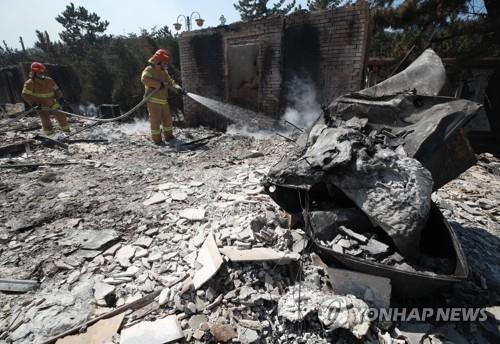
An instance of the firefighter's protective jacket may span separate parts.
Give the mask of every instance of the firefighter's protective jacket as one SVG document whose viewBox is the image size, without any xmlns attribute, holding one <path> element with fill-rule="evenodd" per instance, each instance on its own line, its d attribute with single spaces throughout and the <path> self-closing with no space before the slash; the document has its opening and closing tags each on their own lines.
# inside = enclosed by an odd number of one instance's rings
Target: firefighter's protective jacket
<svg viewBox="0 0 500 344">
<path fill-rule="evenodd" d="M 37 104 L 55 109 L 61 108 L 57 100 L 63 97 L 63 93 L 62 92 L 52 78 L 46 76 L 42 77 L 38 77 L 32 76 L 25 83 L 22 92 L 22 96 L 25 101 L 30 105 Z"/>
<path fill-rule="evenodd" d="M 145 87 L 145 95 L 148 95 L 154 89 L 159 89 L 161 86 L 162 81 L 165 87 L 161 89 L 157 92 L 150 98 L 149 98 L 148 102 L 157 104 L 164 105 L 168 103 L 168 92 L 167 88 L 170 86 L 177 87 L 177 85 L 173 79 L 170 76 L 167 71 L 163 70 L 156 70 L 151 66 L 147 66 L 143 71 L 141 77 L 141 81 Z"/>
</svg>

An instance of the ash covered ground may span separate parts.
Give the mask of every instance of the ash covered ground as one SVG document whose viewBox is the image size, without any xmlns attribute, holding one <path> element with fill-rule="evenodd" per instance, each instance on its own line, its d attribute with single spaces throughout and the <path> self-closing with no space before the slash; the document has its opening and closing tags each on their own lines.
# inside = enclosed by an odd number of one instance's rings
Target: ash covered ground
<svg viewBox="0 0 500 344">
<path fill-rule="evenodd" d="M 455 342 L 489 342 L 495 334 L 495 326 L 490 323 L 373 323 L 349 321 L 336 327 L 321 317 L 321 308 L 312 302 L 320 294 L 326 297 L 330 294 L 328 276 L 321 265 L 314 260 L 304 232 L 299 229 L 288 229 L 286 214 L 263 191 L 260 181 L 293 145 L 277 136 L 252 137 L 235 134 L 222 134 L 198 149 L 178 152 L 173 147 L 157 147 L 146 141 L 147 123 L 140 122 L 133 124 L 105 124 L 81 136 L 87 139 L 108 139 L 109 143 L 72 143 L 67 151 L 56 147 L 31 146 L 31 154 L 10 158 L 2 156 L 0 164 L 38 162 L 71 162 L 76 164 L 22 169 L 2 168 L 0 186 L 0 278 L 35 280 L 40 283 L 36 290 L 20 294 L 0 293 L 0 343 L 40 343 L 90 319 L 156 292 L 161 294 L 142 308 L 127 310 L 120 334 L 113 335 L 113 342 L 126 344 L 125 331 L 145 321 L 176 318 L 185 342 L 297 343 L 357 342 L 378 343 L 405 343 L 420 337 L 424 343 Z M 490 155 L 481 155 L 478 164 L 432 195 L 457 230 L 472 271 L 470 282 L 454 286 L 424 302 L 433 306 L 487 307 L 499 304 L 500 269 L 498 263 L 500 248 L 500 161 Z M 222 253 L 227 245 L 243 249 L 270 248 L 281 255 L 265 262 L 235 262 L 223 254 L 221 268 L 196 290 L 191 286 L 204 263 L 196 260 L 212 236 Z M 175 132 L 182 141 L 189 141 L 212 135 L 211 131 L 204 129 L 182 129 Z M 3 134 L 2 140 L 6 145 L 34 134 L 13 131 Z M 394 301 L 399 305 L 413 304 L 419 301 L 400 298 Z M 362 300 L 355 300 L 359 308 L 367 307 Z"/>
</svg>

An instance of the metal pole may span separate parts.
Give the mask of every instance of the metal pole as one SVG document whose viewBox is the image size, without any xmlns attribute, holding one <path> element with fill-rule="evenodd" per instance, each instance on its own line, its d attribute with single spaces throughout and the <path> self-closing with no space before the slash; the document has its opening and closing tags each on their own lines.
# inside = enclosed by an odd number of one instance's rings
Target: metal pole
<svg viewBox="0 0 500 344">
<path fill-rule="evenodd" d="M 22 36 L 20 36 L 19 39 L 23 52 L 25 53 L 25 47 Z"/>
</svg>

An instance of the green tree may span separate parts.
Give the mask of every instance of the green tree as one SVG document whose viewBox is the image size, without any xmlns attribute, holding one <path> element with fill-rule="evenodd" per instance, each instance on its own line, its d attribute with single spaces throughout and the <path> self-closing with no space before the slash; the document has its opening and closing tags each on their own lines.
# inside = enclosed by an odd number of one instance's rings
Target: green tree
<svg viewBox="0 0 500 344">
<path fill-rule="evenodd" d="M 351 3 L 351 1 L 347 0 L 308 0 L 307 3 L 307 7 L 309 11 L 319 10 L 338 7 L 341 6 Z"/>
<path fill-rule="evenodd" d="M 81 6 L 77 7 L 71 2 L 62 13 L 56 17 L 56 21 L 60 23 L 65 29 L 59 34 L 62 42 L 66 44 L 69 49 L 81 53 L 86 48 L 85 45 L 92 45 L 96 43 L 100 37 L 102 37 L 108 26 L 109 22 L 105 20 L 101 22 L 101 18 L 95 13 L 91 13 L 85 8 Z"/>
<path fill-rule="evenodd" d="M 268 7 L 269 0 L 239 0 L 238 3 L 233 4 L 234 8 L 240 12 L 241 20 L 249 20 L 268 16 L 273 15 L 282 14 L 286 14 L 292 11 L 296 6 L 296 0 L 291 0 L 289 4 L 286 4 L 288 0 L 279 0 L 274 4 L 270 7 Z"/>
<path fill-rule="evenodd" d="M 0 66 L 2 67 L 15 64 L 21 61 L 24 55 L 23 52 L 16 49 L 14 49 L 8 46 L 4 40 L 3 42 L 3 46 L 4 47 L 0 46 Z"/>
<path fill-rule="evenodd" d="M 50 37 L 47 31 L 42 32 L 38 30 L 36 30 L 37 41 L 34 44 L 35 47 L 43 51 L 48 59 L 54 60 L 58 60 L 60 45 L 56 43 L 51 41 Z"/>
<path fill-rule="evenodd" d="M 372 17 L 370 35 L 370 56 L 381 56 L 402 57 L 414 46 L 413 51 L 417 54 L 430 45 L 442 56 L 464 56 L 477 57 L 497 54 L 499 45 L 495 40 L 493 27 L 485 12 L 479 8 L 474 0 L 406 0 L 402 1 L 386 0 L 370 0 L 371 13 Z"/>
<path fill-rule="evenodd" d="M 500 44 L 500 1 L 496 0 L 484 0 L 485 10 L 486 8 L 487 14 L 487 18 L 491 27 L 495 34 L 497 42 L 499 42 Z"/>
<path fill-rule="evenodd" d="M 111 46 L 110 71 L 113 76 L 113 85 L 112 98 L 114 103 L 118 103 L 125 109 L 130 108 L 142 99 L 143 91 L 139 78 L 141 71 L 142 65 L 127 46 L 126 44 L 127 38 L 116 38 Z"/>
<path fill-rule="evenodd" d="M 82 99 L 97 105 L 105 103 L 109 103 L 112 101 L 113 83 L 113 76 L 103 53 L 99 48 L 95 48 L 88 52 L 87 57 L 80 62 L 74 65 L 82 83 Z"/>
</svg>

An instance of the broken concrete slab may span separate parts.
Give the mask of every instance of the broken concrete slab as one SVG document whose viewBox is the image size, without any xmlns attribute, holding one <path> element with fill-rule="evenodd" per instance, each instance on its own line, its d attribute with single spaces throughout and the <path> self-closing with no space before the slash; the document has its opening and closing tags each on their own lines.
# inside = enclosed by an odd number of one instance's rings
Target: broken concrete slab
<svg viewBox="0 0 500 344">
<path fill-rule="evenodd" d="M 204 329 L 208 329 L 208 318 L 206 315 L 198 314 L 199 315 L 194 315 L 189 319 L 188 323 L 190 327 L 191 328 L 195 330 Z"/>
<path fill-rule="evenodd" d="M 98 300 L 104 299 L 107 296 L 115 291 L 115 287 L 106 283 L 104 283 L 99 281 L 95 283 L 93 288 L 94 292 L 94 297 Z"/>
<path fill-rule="evenodd" d="M 36 289 L 39 285 L 37 281 L 32 280 L 28 280 L 8 279 L 0 278 L 0 291 L 9 292 L 23 293 L 26 292 Z"/>
<path fill-rule="evenodd" d="M 158 190 L 160 191 L 164 191 L 174 189 L 176 189 L 180 187 L 180 185 L 170 182 L 166 182 L 168 183 L 165 183 L 158 185 Z"/>
<path fill-rule="evenodd" d="M 77 270 L 70 273 L 67 279 L 67 283 L 71 285 L 72 284 L 78 280 L 81 274 L 81 272 Z"/>
<path fill-rule="evenodd" d="M 180 217 L 183 218 L 193 221 L 199 221 L 204 219 L 205 217 L 206 210 L 203 208 L 187 208 L 180 211 L 179 214 Z"/>
<path fill-rule="evenodd" d="M 196 262 L 202 267 L 195 271 L 193 279 L 193 284 L 195 289 L 198 289 L 214 275 L 215 275 L 221 266 L 223 261 L 213 235 L 214 234 L 209 234 L 206 239 L 204 243 L 198 253 Z"/>
<path fill-rule="evenodd" d="M 143 236 L 134 241 L 133 245 L 138 246 L 145 248 L 149 248 L 152 242 L 153 242 L 153 238 L 147 236 Z"/>
<path fill-rule="evenodd" d="M 189 184 L 189 186 L 194 187 L 199 187 L 205 184 L 203 183 L 205 182 L 199 181 L 191 181 Z"/>
<path fill-rule="evenodd" d="M 110 285 L 118 285 L 126 283 L 132 282 L 133 279 L 129 277 L 115 277 L 111 278 L 106 278 L 102 281 Z"/>
<path fill-rule="evenodd" d="M 115 243 L 119 240 L 119 236 L 116 231 L 112 230 L 88 230 L 80 232 L 85 235 L 84 236 L 81 246 L 82 249 L 91 250 L 99 250 L 107 248 Z"/>
<path fill-rule="evenodd" d="M 133 266 L 128 267 L 126 271 L 124 272 L 120 272 L 112 275 L 112 277 L 117 278 L 135 277 L 140 270 L 140 268 L 136 266 L 133 265 Z M 137 253 L 136 255 L 133 257 L 137 257 Z"/>
<path fill-rule="evenodd" d="M 370 255 L 371 255 L 375 257 L 379 257 L 387 254 L 388 252 L 389 246 L 373 238 L 371 238 L 366 245 L 360 246 L 362 249 L 368 251 Z"/>
<path fill-rule="evenodd" d="M 171 315 L 155 321 L 144 321 L 130 327 L 122 330 L 120 338 L 120 344 L 136 344 L 140 343 L 157 344 L 163 344 L 172 342 L 184 338 L 184 335 L 182 330 L 175 315 Z"/>
<path fill-rule="evenodd" d="M 168 198 L 166 194 L 162 192 L 159 192 L 152 195 L 152 196 L 143 202 L 144 207 L 145 206 L 148 206 L 164 202 Z"/>
<path fill-rule="evenodd" d="M 35 219 L 17 218 L 13 218 L 9 220 L 4 224 L 8 227 L 10 227 L 10 231 L 14 232 L 26 230 L 36 225 L 37 221 Z"/>
<path fill-rule="evenodd" d="M 165 305 L 169 300 L 170 298 L 171 293 L 171 289 L 169 288 L 164 288 L 161 292 L 158 299 L 158 304 L 161 306 Z"/>
<path fill-rule="evenodd" d="M 226 256 L 232 261 L 237 262 L 275 262 L 279 264 L 287 264 L 293 261 L 297 261 L 300 259 L 300 255 L 297 253 L 288 253 L 277 251 L 271 248 L 263 247 L 254 248 L 250 249 L 240 249 L 235 246 L 227 246 L 220 249 L 220 252 Z"/>
<path fill-rule="evenodd" d="M 264 327 L 262 323 L 261 322 L 257 320 L 243 319 L 239 319 L 238 322 L 239 325 L 243 327 L 257 331 L 262 331 Z"/>
<path fill-rule="evenodd" d="M 21 335 L 20 332 L 23 331 L 27 334 L 32 333 L 37 338 L 42 338 L 51 337 L 62 333 L 71 328 L 88 320 L 94 308 L 93 303 L 88 301 L 93 300 L 93 294 L 92 290 L 93 282 L 90 280 L 85 280 L 73 286 L 70 291 L 63 288 L 44 292 L 40 296 L 44 298 L 44 304 L 48 307 L 32 308 L 24 325 L 26 327 L 15 335 Z"/>
<path fill-rule="evenodd" d="M 359 234 L 344 226 L 339 226 L 339 230 L 343 233 L 356 240 L 362 243 L 366 243 L 368 240 L 368 238 L 363 235 Z"/>
<path fill-rule="evenodd" d="M 292 233 L 293 243 L 292 247 L 292 251 L 299 254 L 306 248 L 309 243 L 309 241 L 306 236 L 304 232 L 300 233 L 297 231 L 293 231 Z"/>
<path fill-rule="evenodd" d="M 237 337 L 237 334 L 233 327 L 229 325 L 225 324 L 215 324 L 211 326 L 210 330 L 216 341 L 225 343 Z"/>
<path fill-rule="evenodd" d="M 184 191 L 178 190 L 174 190 L 170 192 L 170 197 L 171 195 L 172 200 L 177 201 L 182 201 L 186 200 L 188 196 Z"/>
<path fill-rule="evenodd" d="M 243 344 L 251 344 L 255 343 L 259 341 L 260 337 L 257 331 L 247 328 L 240 326 L 238 329 L 239 337 L 239 341 Z"/>
<path fill-rule="evenodd" d="M 101 320 L 87 328 L 86 332 L 77 335 L 69 336 L 57 340 L 56 344 L 94 344 L 111 343 L 114 335 L 118 332 L 125 316 L 125 313 L 121 313 L 111 318 Z"/>
<path fill-rule="evenodd" d="M 89 260 L 93 259 L 100 254 L 101 254 L 101 251 L 99 250 L 94 250 L 80 249 L 71 254 L 71 256 L 72 258 L 77 259 L 82 259 Z"/>
<path fill-rule="evenodd" d="M 326 268 L 334 293 L 338 295 L 344 295 L 351 294 L 367 302 L 370 306 L 378 308 L 387 308 L 390 306 L 391 294 L 391 282 L 389 278 L 381 277 L 358 272 L 335 268 Z"/>
<path fill-rule="evenodd" d="M 130 261 L 133 256 L 134 256 L 136 249 L 134 246 L 130 245 L 127 245 L 123 246 L 116 252 L 115 257 L 119 264 L 123 267 L 128 267 L 131 265 Z"/>
<path fill-rule="evenodd" d="M 109 248 L 105 251 L 103 253 L 104 256 L 111 255 L 113 255 L 114 257 L 115 254 L 122 245 L 121 243 L 117 243 Z"/>
</svg>

